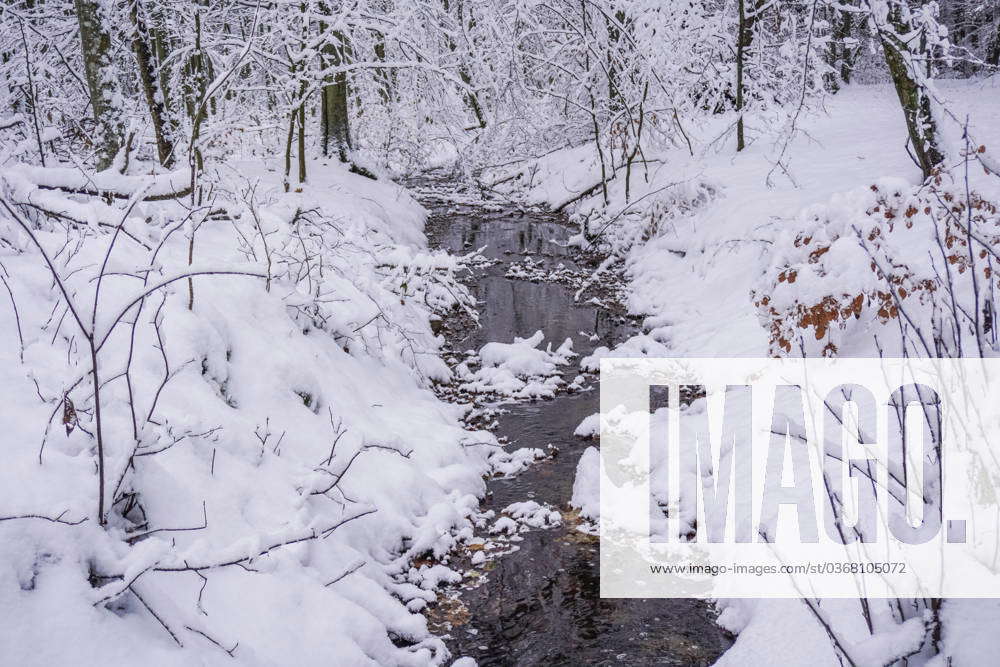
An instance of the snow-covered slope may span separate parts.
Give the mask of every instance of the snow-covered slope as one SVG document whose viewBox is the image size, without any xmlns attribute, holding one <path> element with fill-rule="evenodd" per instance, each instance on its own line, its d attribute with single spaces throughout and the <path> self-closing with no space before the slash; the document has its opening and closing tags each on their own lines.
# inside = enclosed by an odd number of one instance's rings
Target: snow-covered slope
<svg viewBox="0 0 1000 667">
<path fill-rule="evenodd" d="M 755 302 L 753 290 L 770 295 L 779 281 L 779 271 L 800 253 L 802 262 L 811 248 L 796 250 L 793 240 L 806 237 L 824 221 L 865 220 L 876 203 L 873 187 L 906 196 L 921 183 L 920 172 L 907 155 L 905 127 L 895 93 L 889 85 L 854 85 L 826 99 L 824 111 L 802 116 L 799 133 L 787 149 L 782 140 L 758 140 L 737 156 L 732 136 L 712 143 L 723 127 L 701 127 L 698 145 L 709 147 L 692 155 L 682 146 L 651 157 L 647 173 L 639 163 L 632 168 L 630 202 L 626 204 L 621 174 L 609 184 L 609 202 L 606 206 L 599 189 L 582 199 L 578 196 L 599 180 L 600 171 L 592 145 L 546 156 L 518 183 L 529 202 L 559 206 L 576 199 L 567 209 L 623 263 L 629 289 L 628 310 L 644 317 L 644 331 L 614 350 L 600 349 L 596 355 L 580 360 L 583 367 L 596 370 L 600 356 L 768 356 L 772 351 L 768 318 Z M 739 636 L 717 665 L 795 664 L 836 665 L 840 664 L 823 628 L 801 600 L 734 600 L 721 602 L 720 622 Z M 998 622 L 995 605 L 971 601 L 948 601 L 943 608 L 945 650 L 963 665 L 978 665 L 982 657 L 1000 652 L 1000 638 L 974 633 L 974 628 Z M 857 656 L 870 656 L 873 664 L 882 664 L 904 646 L 913 628 L 895 624 L 892 617 L 876 618 L 876 635 L 870 636 L 856 601 L 825 601 L 824 607 Z M 957 117 L 970 116 L 972 135 L 989 147 L 1000 145 L 1000 83 L 996 79 L 938 82 Z M 780 284 L 785 299 L 811 303 L 870 274 L 867 259 L 840 265 L 809 286 Z M 572 504 L 595 516 L 599 506 L 595 472 L 600 459 L 589 448 L 580 463 Z M 840 354 L 877 357 L 873 336 L 885 324 L 876 318 L 862 320 L 837 338 Z M 996 196 L 996 179 L 971 170 L 972 187 Z M 920 246 L 908 249 L 909 256 L 926 255 L 933 237 L 909 235 Z M 944 176 L 941 188 L 962 186 L 962 168 Z M 593 433 L 596 421 L 589 420 L 578 432 Z"/>
<path fill-rule="evenodd" d="M 31 173 L 10 169 L 0 173 L 0 185 L 9 202 L 40 204 L 52 216 L 26 205 L 14 208 L 51 258 L 86 327 L 107 340 L 99 352 L 106 527 L 99 526 L 96 421 L 86 336 L 65 308 L 39 250 L 6 210 L 0 218 L 0 260 L 11 297 L 0 310 L 0 401 L 4 406 L 4 462 L 0 470 L 0 663 L 14 665 L 233 664 L 296 665 L 420 665 L 444 661 L 448 653 L 415 611 L 434 598 L 410 563 L 416 556 L 439 555 L 472 533 L 467 516 L 477 507 L 488 447 L 462 445 L 495 441 L 490 434 L 463 431 L 457 410 L 434 397 L 429 380 L 449 376 L 428 319 L 469 297 L 453 279 L 457 260 L 425 249 L 423 210 L 403 189 L 387 181 L 372 181 L 316 162 L 309 184 L 285 195 L 275 171 L 250 162 L 216 175 L 210 199 L 185 211 L 185 204 L 106 202 L 35 189 Z M 186 278 L 152 291 L 135 307 L 125 307 L 134 298 L 190 266 L 196 269 L 260 274 L 195 276 L 192 302 Z M 109 255 L 114 226 L 126 220 Z"/>
<path fill-rule="evenodd" d="M 624 200 L 625 182 L 620 174 L 608 184 L 610 204 L 605 206 L 599 190 L 568 207 L 573 217 L 589 223 L 591 233 L 603 230 L 602 238 L 624 257 L 630 286 L 629 310 L 646 316 L 646 326 L 655 339 L 669 343 L 671 353 L 680 356 L 753 356 L 767 353 L 767 334 L 748 295 L 769 263 L 774 238 L 793 225 L 804 207 L 829 201 L 835 194 L 870 185 L 885 176 L 901 177 L 917 185 L 921 174 L 906 153 L 906 130 L 895 93 L 890 84 L 849 86 L 826 99 L 823 111 L 803 112 L 798 134 L 784 152 L 783 169 L 775 163 L 785 147 L 783 139 L 760 138 L 737 156 L 732 133 L 722 135 L 728 125 L 722 122 L 701 127 L 693 156 L 683 146 L 650 157 L 647 169 L 636 162 L 630 181 L 630 202 Z M 600 170 L 593 144 L 551 154 L 532 165 L 518 186 L 530 186 L 519 193 L 529 202 L 558 206 L 574 199 L 600 180 Z M 994 79 L 938 83 L 960 117 L 969 112 L 977 138 L 992 146 L 1000 143 L 999 83 Z"/>
</svg>

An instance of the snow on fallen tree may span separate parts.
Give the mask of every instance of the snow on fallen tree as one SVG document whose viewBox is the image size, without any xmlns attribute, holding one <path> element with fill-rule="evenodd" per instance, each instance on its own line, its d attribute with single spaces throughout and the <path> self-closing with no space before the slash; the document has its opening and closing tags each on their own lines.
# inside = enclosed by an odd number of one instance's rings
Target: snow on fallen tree
<svg viewBox="0 0 1000 667">
<path fill-rule="evenodd" d="M 39 167 L 22 164 L 5 170 L 4 177 L 9 178 L 9 172 L 13 172 L 39 189 L 60 190 L 70 193 L 113 199 L 130 199 L 141 193 L 142 198 L 149 201 L 175 199 L 190 194 L 191 174 L 189 170 L 177 170 L 166 173 L 145 175 L 125 175 L 113 169 L 96 172 L 87 172 L 81 169 L 68 167 Z"/>
</svg>

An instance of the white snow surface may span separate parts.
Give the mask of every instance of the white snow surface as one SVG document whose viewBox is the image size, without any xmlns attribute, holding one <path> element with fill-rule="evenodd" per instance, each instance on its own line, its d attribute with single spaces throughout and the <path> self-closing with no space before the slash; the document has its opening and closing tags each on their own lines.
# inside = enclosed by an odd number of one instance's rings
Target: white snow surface
<svg viewBox="0 0 1000 667">
<path fill-rule="evenodd" d="M 36 188 L 66 175 L 10 167 L 0 172 L 0 186 L 13 201 L 33 201 L 84 222 L 81 229 L 39 218 L 31 222 L 89 328 L 93 316 L 98 337 L 110 332 L 99 356 L 109 526 L 97 523 L 98 488 L 89 352 L 71 315 L 67 315 L 37 249 L 7 215 L 0 216 L 0 262 L 14 301 L 0 308 L 0 400 L 5 405 L 4 463 L 0 470 L 0 538 L 0 662 L 11 665 L 124 664 L 171 665 L 424 665 L 445 663 L 449 653 L 413 610 L 434 599 L 433 587 L 454 577 L 444 570 L 414 571 L 409 563 L 418 556 L 441 556 L 474 532 L 469 518 L 478 507 L 491 450 L 492 434 L 467 432 L 460 423 L 461 410 L 437 399 L 428 384 L 451 375 L 437 354 L 442 341 L 430 330 L 430 316 L 469 298 L 453 277 L 458 260 L 427 249 L 422 229 L 426 213 L 401 187 L 314 163 L 309 183 L 286 195 L 272 165 L 247 163 L 215 175 L 214 200 L 191 215 L 175 203 L 103 201 Z M 270 277 L 200 276 L 193 279 L 193 309 L 185 279 L 147 295 L 140 310 L 125 307 L 148 286 L 188 269 L 189 238 L 196 224 L 193 267 L 247 271 Z M 96 275 L 107 253 L 112 228 L 124 218 L 94 314 Z M 72 400 L 76 414 L 64 428 L 64 394 Z M 63 525 L 29 515 L 83 523 Z"/>
<path fill-rule="evenodd" d="M 669 150 L 649 172 L 649 182 L 633 178 L 633 207 L 605 233 L 608 248 L 625 264 L 631 313 L 644 317 L 644 331 L 613 349 L 602 347 L 580 361 L 583 370 L 597 372 L 601 357 L 670 357 L 767 356 L 777 348 L 769 339 L 769 322 L 755 305 L 752 290 L 770 290 L 783 306 L 815 302 L 826 294 L 855 294 L 871 286 L 868 257 L 858 255 L 857 244 L 837 240 L 837 230 L 870 221 L 873 206 L 886 204 L 873 194 L 873 185 L 901 212 L 915 198 L 921 175 L 905 152 L 905 129 L 894 90 L 889 85 L 852 85 L 826 100 L 824 111 L 803 117 L 802 131 L 788 149 L 787 176 L 773 164 L 780 146 L 761 139 L 736 156 L 730 140 L 692 156 L 685 150 Z M 841 664 L 816 616 L 799 600 L 718 600 L 720 624 L 738 635 L 735 643 L 716 664 L 725 666 L 777 664 L 834 667 Z M 919 650 L 927 631 L 920 618 L 897 623 L 881 602 L 873 605 L 874 634 L 868 631 L 856 600 L 823 600 L 821 612 L 834 621 L 856 664 L 886 664 L 916 650 L 908 664 L 924 664 L 929 656 Z M 977 665 L 996 660 L 1000 639 L 981 628 L 1000 625 L 1000 610 L 995 604 L 972 600 L 948 600 L 941 612 L 946 627 L 941 648 L 954 665 Z M 592 145 L 541 158 L 528 202 L 559 205 L 590 184 L 597 169 Z M 939 82 L 938 87 L 959 118 L 971 117 L 973 135 L 990 147 L 1000 146 L 1000 84 L 994 79 Z M 877 356 L 872 334 L 897 325 L 866 315 L 818 341 L 809 340 L 808 354 L 821 354 L 824 343 L 834 341 L 841 356 Z M 598 449 L 586 448 L 578 466 L 571 504 L 592 520 L 599 520 Z M 898 231 L 882 250 L 906 261 L 918 278 L 927 274 L 928 237 L 897 224 Z M 592 231 L 627 208 L 620 178 L 610 184 L 611 203 L 607 208 L 597 195 L 570 208 L 576 218 L 589 221 Z M 795 248 L 794 240 L 816 233 L 832 246 L 815 275 L 803 272 L 810 249 Z M 976 167 L 970 175 L 971 187 L 998 201 L 996 181 Z M 787 266 L 799 267 L 803 280 L 792 286 L 775 278 Z M 579 425 L 576 435 L 590 438 L 599 432 L 596 414 Z M 942 188 L 963 189 L 961 170 L 945 175 Z M 713 128 L 701 128 L 710 139 Z"/>
<path fill-rule="evenodd" d="M 502 397 L 517 399 L 552 398 L 559 387 L 565 384 L 557 367 L 568 364 L 574 355 L 572 339 L 568 338 L 554 351 L 550 342 L 544 350 L 538 347 L 544 340 L 544 333 L 540 330 L 528 338 L 515 337 L 513 343 L 489 342 L 455 368 L 461 390 L 473 393 L 492 394 Z"/>
<path fill-rule="evenodd" d="M 600 453 L 598 448 L 590 446 L 586 448 L 580 458 L 576 470 L 570 505 L 580 510 L 580 516 L 586 519 L 595 520 L 599 519 L 600 513 Z"/>
</svg>

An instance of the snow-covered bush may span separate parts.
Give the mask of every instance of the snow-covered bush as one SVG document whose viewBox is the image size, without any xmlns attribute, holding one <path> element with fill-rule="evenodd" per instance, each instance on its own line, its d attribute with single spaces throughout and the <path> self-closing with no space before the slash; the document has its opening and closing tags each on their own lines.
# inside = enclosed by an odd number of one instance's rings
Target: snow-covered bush
<svg viewBox="0 0 1000 667">
<path fill-rule="evenodd" d="M 796 227 L 775 240 L 776 251 L 763 283 L 753 293 L 763 323 L 770 332 L 770 350 L 775 356 L 862 354 L 875 350 L 892 357 L 904 352 L 925 356 L 983 356 L 996 348 L 995 266 L 1000 248 L 1000 215 L 998 189 L 984 181 L 982 191 L 973 190 L 959 170 L 939 174 L 924 186 L 913 186 L 899 179 L 886 179 L 835 197 L 829 204 L 813 206 L 803 212 Z"/>
<path fill-rule="evenodd" d="M 774 238 L 770 265 L 752 295 L 761 322 L 769 334 L 769 352 L 775 356 L 992 357 L 998 353 L 995 267 L 1000 258 L 1000 183 L 974 161 L 986 148 L 966 145 L 962 162 L 949 169 L 941 169 L 920 186 L 892 177 L 834 196 L 828 203 L 806 207 L 795 223 Z M 889 664 L 904 658 L 921 665 L 963 655 L 964 647 L 951 639 L 968 620 L 969 601 L 936 599 L 862 600 L 854 607 L 806 599 L 808 609 L 824 628 L 835 656 L 861 664 Z M 779 612 L 775 603 L 760 603 L 758 612 L 739 601 L 726 601 L 724 617 L 751 617 L 750 627 L 741 629 L 741 636 L 757 637 L 763 616 Z M 932 483 L 923 492 L 924 512 L 941 512 L 941 491 Z M 904 448 L 911 435 L 899 415 L 887 426 Z M 923 453 L 925 464 L 940 465 L 940 449 Z M 924 405 L 925 418 L 935 418 L 936 405 Z M 830 506 L 836 517 L 844 510 L 831 500 Z M 904 471 L 891 466 L 889 472 L 898 478 Z M 839 466 L 839 461 L 825 460 L 825 465 Z"/>
</svg>

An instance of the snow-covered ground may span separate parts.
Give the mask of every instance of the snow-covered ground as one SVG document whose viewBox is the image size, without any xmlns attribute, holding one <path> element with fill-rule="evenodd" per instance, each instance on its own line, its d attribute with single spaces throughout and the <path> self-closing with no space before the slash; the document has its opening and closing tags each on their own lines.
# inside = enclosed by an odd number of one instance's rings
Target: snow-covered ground
<svg viewBox="0 0 1000 667">
<path fill-rule="evenodd" d="M 787 175 L 774 165 L 784 141 L 761 138 L 737 156 L 731 135 L 693 156 L 679 148 L 649 159 L 647 184 L 641 164 L 633 167 L 630 204 L 624 202 L 624 181 L 620 176 L 609 183 L 610 206 L 605 207 L 598 191 L 568 208 L 573 219 L 590 220 L 591 231 L 601 231 L 605 220 L 615 220 L 603 232 L 609 242 L 622 250 L 630 286 L 629 311 L 645 316 L 646 333 L 676 356 L 756 356 L 767 353 L 767 332 L 760 324 L 749 290 L 757 286 L 773 257 L 775 238 L 790 228 L 799 229 L 798 217 L 809 206 L 828 203 L 835 195 L 866 188 L 884 177 L 904 178 L 916 186 L 921 173 L 907 155 L 905 127 L 896 94 L 889 84 L 849 86 L 826 99 L 822 111 L 804 112 L 800 131 L 786 152 Z M 599 167 L 592 143 L 543 158 L 522 195 L 529 202 L 560 206 L 599 180 Z M 968 113 L 977 139 L 991 146 L 1000 143 L 1000 82 L 994 79 L 938 83 L 961 117 Z M 721 124 L 700 128 L 704 142 L 709 144 L 727 125 Z M 631 213 L 642 220 L 642 226 L 626 224 Z"/>
<path fill-rule="evenodd" d="M 32 202 L 81 222 L 44 216 L 25 206 L 18 215 L 36 215 L 36 235 L 79 312 L 81 325 L 65 310 L 43 258 L 24 231 L 5 218 L 0 259 L 10 298 L 0 310 L 0 399 L 5 407 L 4 461 L 0 471 L 0 663 L 12 665 L 124 664 L 172 665 L 219 664 L 376 665 L 423 665 L 444 662 L 448 653 L 414 609 L 434 598 L 433 584 L 409 573 L 414 557 L 442 555 L 474 534 L 470 517 L 477 508 L 494 436 L 464 429 L 460 410 L 435 397 L 430 381 L 451 377 L 428 321 L 469 298 L 454 276 L 459 260 L 427 249 L 423 229 L 426 212 L 399 186 L 350 174 L 345 168 L 312 163 L 310 183 L 285 195 L 276 172 L 255 161 L 215 175 L 211 200 L 189 212 L 179 203 L 102 201 L 37 189 L 31 171 L 14 167 L 0 172 L 0 186 L 14 202 Z M 110 527 L 98 526 L 98 478 L 89 352 L 83 328 L 108 341 L 99 350 L 106 516 L 114 505 Z M 193 279 L 193 306 L 186 278 L 152 289 L 190 267 L 211 272 L 237 270 L 259 275 L 200 275 Z M 115 225 L 125 223 L 110 253 L 108 234 L 89 234 L 87 225 Z"/>
<path fill-rule="evenodd" d="M 759 139 L 738 155 L 733 152 L 733 137 L 711 144 L 716 126 L 698 128 L 700 145 L 710 146 L 692 155 L 680 147 L 650 157 L 647 173 L 640 164 L 633 167 L 630 203 L 625 203 L 622 175 L 609 184 L 609 204 L 605 205 L 599 190 L 577 201 L 579 194 L 598 181 L 600 170 L 592 144 L 546 156 L 514 183 L 527 202 L 567 206 L 572 218 L 585 225 L 624 266 L 630 312 L 644 317 L 644 331 L 613 350 L 603 348 L 580 361 L 583 369 L 596 371 L 601 356 L 763 356 L 783 352 L 773 325 L 808 328 L 795 318 L 797 303 L 809 306 L 828 294 L 854 294 L 865 289 L 868 264 L 836 246 L 811 281 L 790 285 L 780 273 L 797 262 L 812 265 L 848 221 L 865 221 L 888 198 L 906 202 L 921 181 L 920 172 L 907 155 L 905 127 L 894 90 L 889 85 L 854 85 L 826 99 L 823 110 L 802 116 L 798 135 L 786 149 L 782 140 Z M 824 630 L 800 600 L 720 600 L 720 624 L 739 635 L 734 645 L 717 665 L 800 664 L 836 666 L 840 663 Z M 885 610 L 875 612 L 875 636 L 870 636 L 855 601 L 825 601 L 823 609 L 850 643 L 850 653 L 864 664 L 882 664 L 913 649 L 913 624 L 896 625 Z M 981 629 L 1000 622 L 997 605 L 991 601 L 950 601 L 945 605 L 943 647 L 957 665 L 988 664 L 1000 649 L 1000 638 Z M 970 117 L 970 132 L 978 144 L 1000 145 L 1000 82 L 994 79 L 937 83 L 958 118 Z M 884 330 L 888 318 L 879 316 L 870 298 L 863 308 L 804 338 L 819 341 L 806 354 L 829 353 L 824 344 L 837 342 L 832 351 L 851 356 L 878 356 L 873 335 Z M 598 451 L 588 447 L 580 462 L 572 502 L 585 518 L 598 518 Z M 932 237 L 897 234 L 896 252 L 926 256 Z M 969 175 L 973 188 L 996 201 L 997 185 L 976 166 Z M 760 302 L 761 295 L 781 295 L 785 309 L 770 315 Z M 940 189 L 963 187 L 961 165 L 943 177 Z M 825 239 L 817 256 L 805 258 L 816 246 L 797 248 L 816 231 Z M 582 423 L 576 434 L 589 437 L 598 431 L 596 416 Z M 945 131 L 961 134 L 954 126 Z"/>
<path fill-rule="evenodd" d="M 0 271 L 10 307 L 0 308 L 0 397 L 8 413 L 0 478 L 0 663 L 71 664 L 82 654 L 95 664 L 255 664 L 420 665 L 445 663 L 452 657 L 420 613 L 457 574 L 443 563 L 414 565 L 418 559 L 444 559 L 453 548 L 493 540 L 559 524 L 558 511 L 533 502 L 511 504 L 488 526 L 478 511 L 485 475 L 514 474 L 547 454 L 537 447 L 503 452 L 492 434 L 463 426 L 466 409 L 446 403 L 430 389 L 435 380 L 498 399 L 547 398 L 563 388 L 567 364 L 594 373 L 602 356 L 761 356 L 782 351 L 780 318 L 830 290 L 867 288 L 832 232 L 891 200 L 896 207 L 911 202 L 920 174 L 907 155 L 898 102 L 888 86 L 850 86 L 804 117 L 792 145 L 761 138 L 734 156 L 720 123 L 697 127 L 699 152 L 675 146 L 634 167 L 627 204 L 623 176 L 610 182 L 608 205 L 598 191 L 577 200 L 599 174 L 592 144 L 548 154 L 512 189 L 530 204 L 563 205 L 601 247 L 624 268 L 628 310 L 644 319 L 643 333 L 577 361 L 570 341 L 545 343 L 542 331 L 526 339 L 490 342 L 449 370 L 430 321 L 474 304 L 456 275 L 475 260 L 428 250 L 423 228 L 426 213 L 402 187 L 315 160 L 308 183 L 285 193 L 275 164 L 231 163 L 210 177 L 205 202 L 106 200 L 40 186 L 86 188 L 76 174 L 13 166 L 0 171 L 0 189 L 15 206 L 0 229 Z M 719 623 L 739 636 L 718 664 L 839 664 L 824 630 L 800 601 L 719 600 Z M 878 664 L 912 649 L 920 628 L 875 610 L 876 634 L 870 636 L 852 600 L 823 604 L 861 664 Z M 984 601 L 946 604 L 943 644 L 956 665 L 983 665 L 1000 650 L 1000 639 L 981 630 L 1000 621 L 1000 605 Z M 1000 85 L 990 80 L 940 84 L 960 115 L 970 112 L 977 142 L 1000 142 Z M 885 324 L 873 313 L 816 337 L 842 354 L 872 355 L 871 333 Z M 572 500 L 584 519 L 599 521 L 597 449 L 590 447 L 580 460 Z M 153 194 L 178 189 L 169 175 L 96 184 Z M 821 253 L 846 264 L 806 275 L 820 241 Z M 97 348 L 100 402 L 95 401 L 89 341 Z M 576 434 L 596 436 L 600 422 L 592 416 Z M 804 276 L 793 290 L 783 277 L 792 266 Z M 821 239 L 810 234 L 819 221 L 833 221 Z M 529 264 L 512 269 L 517 277 L 537 277 Z M 995 196 L 989 181 L 973 175 L 974 185 Z"/>
</svg>

